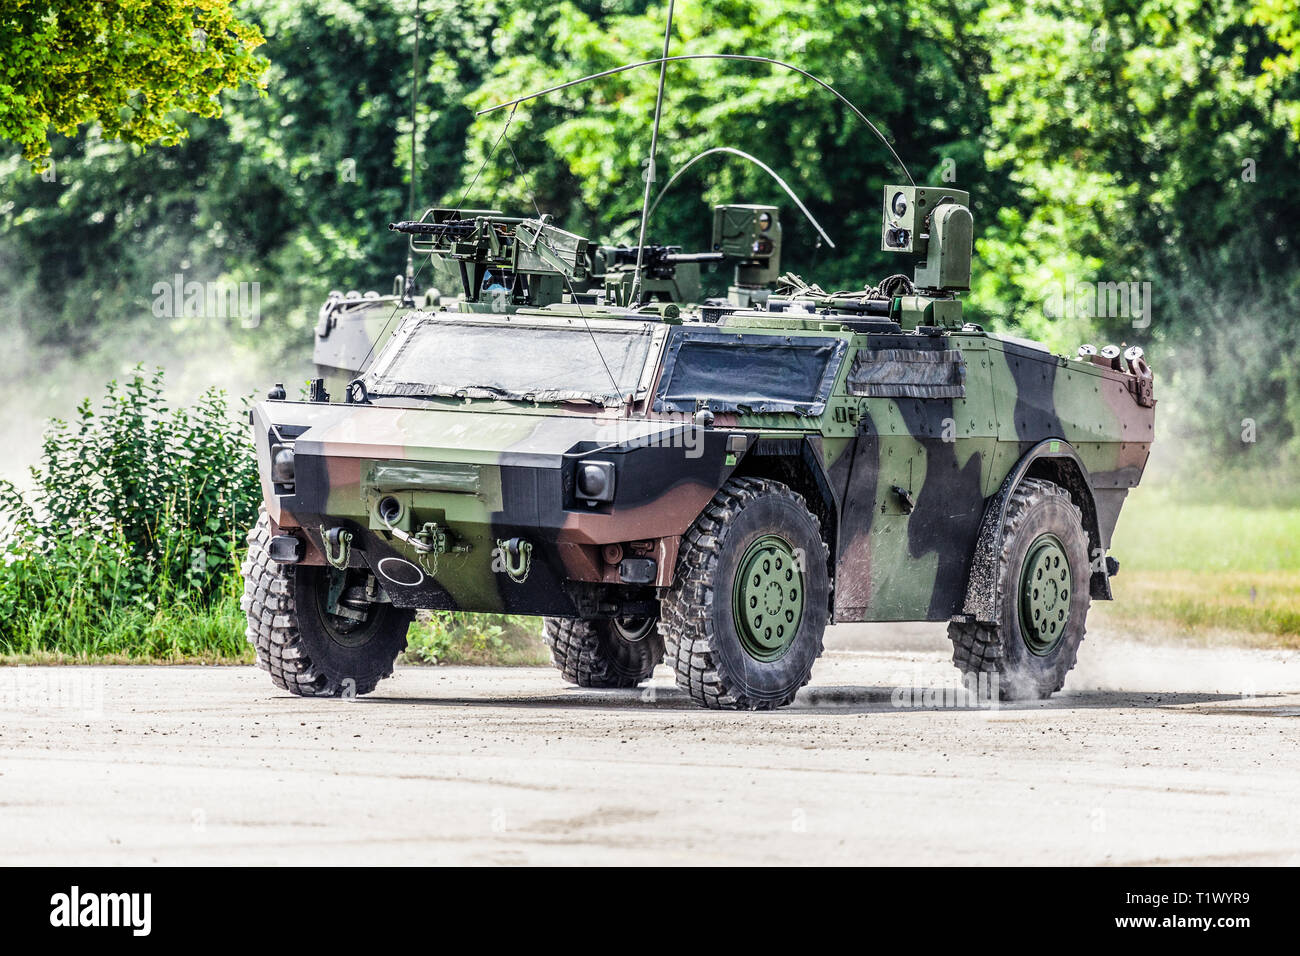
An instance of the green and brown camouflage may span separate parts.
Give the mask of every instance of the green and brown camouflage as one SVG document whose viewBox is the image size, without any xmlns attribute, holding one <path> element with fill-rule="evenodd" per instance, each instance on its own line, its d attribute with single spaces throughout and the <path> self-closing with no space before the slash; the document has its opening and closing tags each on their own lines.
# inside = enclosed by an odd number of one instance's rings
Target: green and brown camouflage
<svg viewBox="0 0 1300 956">
<path fill-rule="evenodd" d="M 1152 377 L 1139 348 L 1081 346 L 1075 358 L 965 322 L 961 294 L 970 290 L 974 225 L 967 193 L 948 186 L 917 186 L 882 132 L 833 86 L 790 64 L 745 54 L 669 54 L 670 23 L 661 59 L 631 63 L 499 104 L 492 111 L 626 70 L 661 67 L 637 247 L 596 246 L 538 216 L 508 217 L 495 210 L 436 209 L 390 228 L 409 236 L 410 257 L 390 302 L 336 301 L 318 329 L 317 363 L 350 378 L 334 403 L 318 378 L 307 402 L 285 402 L 283 388 L 251 412 L 267 511 L 252 532 L 244 572 L 249 637 L 276 684 L 297 694 L 365 694 L 391 672 L 415 608 L 542 615 L 555 664 L 566 679 L 587 687 L 634 687 L 667 660 L 684 692 L 704 706 L 742 710 L 785 706 L 810 678 L 828 622 L 947 620 L 954 662 L 989 700 L 1040 697 L 1059 691 L 1076 660 L 1091 599 L 1109 599 L 1118 564 L 1107 553 L 1122 503 L 1144 472 L 1155 425 Z M 884 188 L 881 250 L 915 258 L 915 270 L 857 290 L 829 292 L 781 269 L 781 230 L 775 206 L 716 206 L 710 250 L 699 254 L 645 244 L 666 67 L 679 59 L 751 60 L 794 71 L 837 98 L 881 141 L 910 182 Z M 832 248 L 830 238 L 786 183 L 755 156 L 718 146 L 687 161 L 663 190 L 699 159 L 724 152 L 765 169 Z M 736 268 L 726 299 L 700 300 L 699 268 L 726 261 Z M 416 300 L 417 257 L 428 265 L 435 287 Z"/>
<path fill-rule="evenodd" d="M 913 280 L 897 275 L 858 294 L 829 294 L 796 280 L 779 287 L 762 309 L 731 305 L 691 310 L 660 302 L 633 309 L 539 283 L 523 288 L 518 250 L 507 264 L 508 310 L 480 309 L 483 275 L 466 275 L 456 308 L 412 309 L 339 402 L 261 402 L 251 415 L 276 561 L 366 569 L 395 607 L 595 618 L 654 615 L 657 601 L 674 583 L 682 540 L 724 485 L 740 476 L 778 481 L 801 495 L 820 525 L 829 553 L 830 621 L 954 620 L 996 624 L 1001 613 L 993 583 L 971 573 L 982 555 L 995 553 L 1011 493 L 1026 479 L 1048 479 L 1066 490 L 1082 516 L 1091 556 L 1091 597 L 1108 600 L 1115 563 L 1106 556 L 1121 505 L 1142 474 L 1153 437 L 1152 376 L 1138 349 L 1054 355 L 1036 343 L 988 333 L 963 321 L 959 294 L 969 286 L 972 225 L 966 194 L 946 187 L 887 187 L 882 248 L 923 257 Z M 585 242 L 538 219 L 510 223 L 535 239 L 535 264 L 578 280 Z"/>
</svg>

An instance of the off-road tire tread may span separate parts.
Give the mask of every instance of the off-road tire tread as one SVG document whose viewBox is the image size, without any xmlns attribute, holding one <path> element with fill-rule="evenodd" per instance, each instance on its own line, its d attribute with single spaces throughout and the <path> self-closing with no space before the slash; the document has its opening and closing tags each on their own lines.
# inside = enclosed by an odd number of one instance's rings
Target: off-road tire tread
<svg viewBox="0 0 1300 956">
<path fill-rule="evenodd" d="M 652 631 L 639 642 L 646 647 L 640 675 L 622 673 L 613 664 L 601 643 L 601 637 L 594 622 L 579 619 L 545 618 L 543 634 L 552 655 L 553 663 L 567 682 L 586 688 L 632 688 L 649 678 L 662 658 L 662 640 Z"/>
<path fill-rule="evenodd" d="M 779 481 L 747 477 L 729 479 L 717 493 L 682 539 L 676 567 L 675 583 L 661 603 L 660 625 L 665 641 L 666 661 L 674 671 L 676 682 L 693 700 L 711 709 L 742 710 L 773 710 L 793 702 L 799 688 L 780 699 L 764 700 L 749 698 L 735 689 L 736 682 L 724 672 L 711 648 L 714 638 L 713 611 L 716 569 L 729 522 L 749 503 L 763 496 L 784 497 L 808 514 L 820 529 L 804 498 Z M 818 636 L 817 658 L 823 651 L 823 635 Z M 822 538 L 823 560 L 828 559 L 829 549 Z"/>
<path fill-rule="evenodd" d="M 295 567 L 271 561 L 268 549 L 270 538 L 270 519 L 264 508 L 247 536 L 248 550 L 241 568 L 245 584 L 240 606 L 248 616 L 246 639 L 255 648 L 257 665 L 268 672 L 275 685 L 297 696 L 336 697 L 345 692 L 342 685 L 314 669 L 296 625 L 297 615 L 295 603 Z M 372 692 L 380 680 L 392 675 L 391 661 L 382 677 L 370 680 L 355 680 L 347 692 L 359 695 Z"/>
<path fill-rule="evenodd" d="M 953 664 L 965 674 L 1000 674 L 1004 654 L 1003 641 L 1010 631 L 987 623 L 951 621 L 948 626 L 948 635 L 953 645 Z M 1002 548 L 997 560 L 996 577 L 999 589 L 995 606 L 1001 608 L 1002 586 L 1007 579 L 1006 572 L 1017 543 L 1017 532 L 1035 503 L 1045 497 L 1062 497 L 1075 515 L 1082 531 L 1082 513 L 1064 488 L 1048 480 L 1025 478 L 1013 492 L 1007 509 L 1002 539 Z M 1085 615 L 1080 624 L 1080 639 L 1074 647 L 1067 667 L 1060 672 L 1060 680 L 1050 689 L 1038 688 L 1039 697 L 1045 699 L 1063 688 L 1067 673 L 1075 667 L 1079 647 L 1086 636 L 1086 604 Z M 1015 699 L 1007 682 L 999 680 L 999 697 L 1004 700 Z"/>
</svg>

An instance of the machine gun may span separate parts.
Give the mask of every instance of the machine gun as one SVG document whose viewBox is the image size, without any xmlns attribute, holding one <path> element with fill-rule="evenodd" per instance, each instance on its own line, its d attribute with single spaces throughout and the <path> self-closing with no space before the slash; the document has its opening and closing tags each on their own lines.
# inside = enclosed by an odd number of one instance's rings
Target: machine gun
<svg viewBox="0 0 1300 956">
<path fill-rule="evenodd" d="M 681 246 L 648 245 L 644 247 L 642 261 L 646 276 L 661 279 L 672 278 L 678 265 L 721 262 L 727 257 L 722 252 L 681 253 Z M 599 246 L 596 254 L 602 258 L 606 267 L 635 266 L 637 259 L 637 248 L 624 246 Z"/>
<path fill-rule="evenodd" d="M 427 209 L 420 220 L 389 223 L 389 229 L 409 236 L 410 250 L 415 254 L 429 256 L 434 267 L 435 283 L 440 290 L 457 289 L 460 311 L 510 312 L 520 307 L 541 307 L 563 301 L 566 292 L 586 278 L 588 240 L 552 225 L 547 217 L 509 217 L 497 210 Z"/>
<path fill-rule="evenodd" d="M 640 300 L 698 304 L 701 300 L 701 266 L 731 262 L 735 267 L 733 283 L 728 292 L 728 304 L 734 308 L 747 308 L 762 304 L 769 293 L 769 287 L 780 275 L 781 230 L 778 207 L 761 205 L 720 205 L 713 209 L 711 251 L 683 253 L 680 246 L 646 245 L 641 250 L 643 276 L 640 285 Z M 605 301 L 618 305 L 630 305 L 638 255 L 636 246 L 600 246 L 591 248 L 590 278 L 594 289 L 603 291 Z"/>
<path fill-rule="evenodd" d="M 701 294 L 701 265 L 722 262 L 726 256 L 716 252 L 682 253 L 680 246 L 647 245 L 641 249 L 643 274 L 641 285 L 641 300 L 681 303 L 699 302 Z M 590 277 L 593 290 L 602 301 L 618 305 L 629 305 L 638 255 L 638 247 L 620 246 L 594 246 L 590 251 Z"/>
</svg>

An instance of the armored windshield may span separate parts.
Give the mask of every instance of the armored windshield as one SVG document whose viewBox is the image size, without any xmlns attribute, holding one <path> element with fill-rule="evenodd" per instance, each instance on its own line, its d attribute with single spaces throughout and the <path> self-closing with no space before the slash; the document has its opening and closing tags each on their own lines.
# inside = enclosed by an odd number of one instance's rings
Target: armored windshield
<svg viewBox="0 0 1300 956">
<path fill-rule="evenodd" d="M 656 335 L 653 325 L 636 321 L 527 316 L 465 316 L 448 313 L 415 313 L 409 314 L 370 368 L 361 376 L 371 397 L 488 397 L 545 402 L 585 401 L 603 405 L 622 404 L 647 391 L 646 367 Z"/>
<path fill-rule="evenodd" d="M 689 329 L 678 325 L 669 336 L 655 407 L 656 411 L 689 412 L 703 399 L 713 411 L 786 412 L 815 416 L 823 413 L 847 347 L 845 339 L 829 336 L 794 336 L 778 334 L 738 333 L 719 328 Z"/>
</svg>

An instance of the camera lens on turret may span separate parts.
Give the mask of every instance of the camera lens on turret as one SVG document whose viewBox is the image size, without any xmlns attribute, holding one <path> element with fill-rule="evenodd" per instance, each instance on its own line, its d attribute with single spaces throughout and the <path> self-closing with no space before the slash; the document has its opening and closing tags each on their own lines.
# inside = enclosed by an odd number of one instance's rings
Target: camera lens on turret
<svg viewBox="0 0 1300 956">
<path fill-rule="evenodd" d="M 886 242 L 889 246 L 897 248 L 903 248 L 908 246 L 910 238 L 909 232 L 905 229 L 897 228 L 891 228 L 886 231 Z"/>
</svg>

